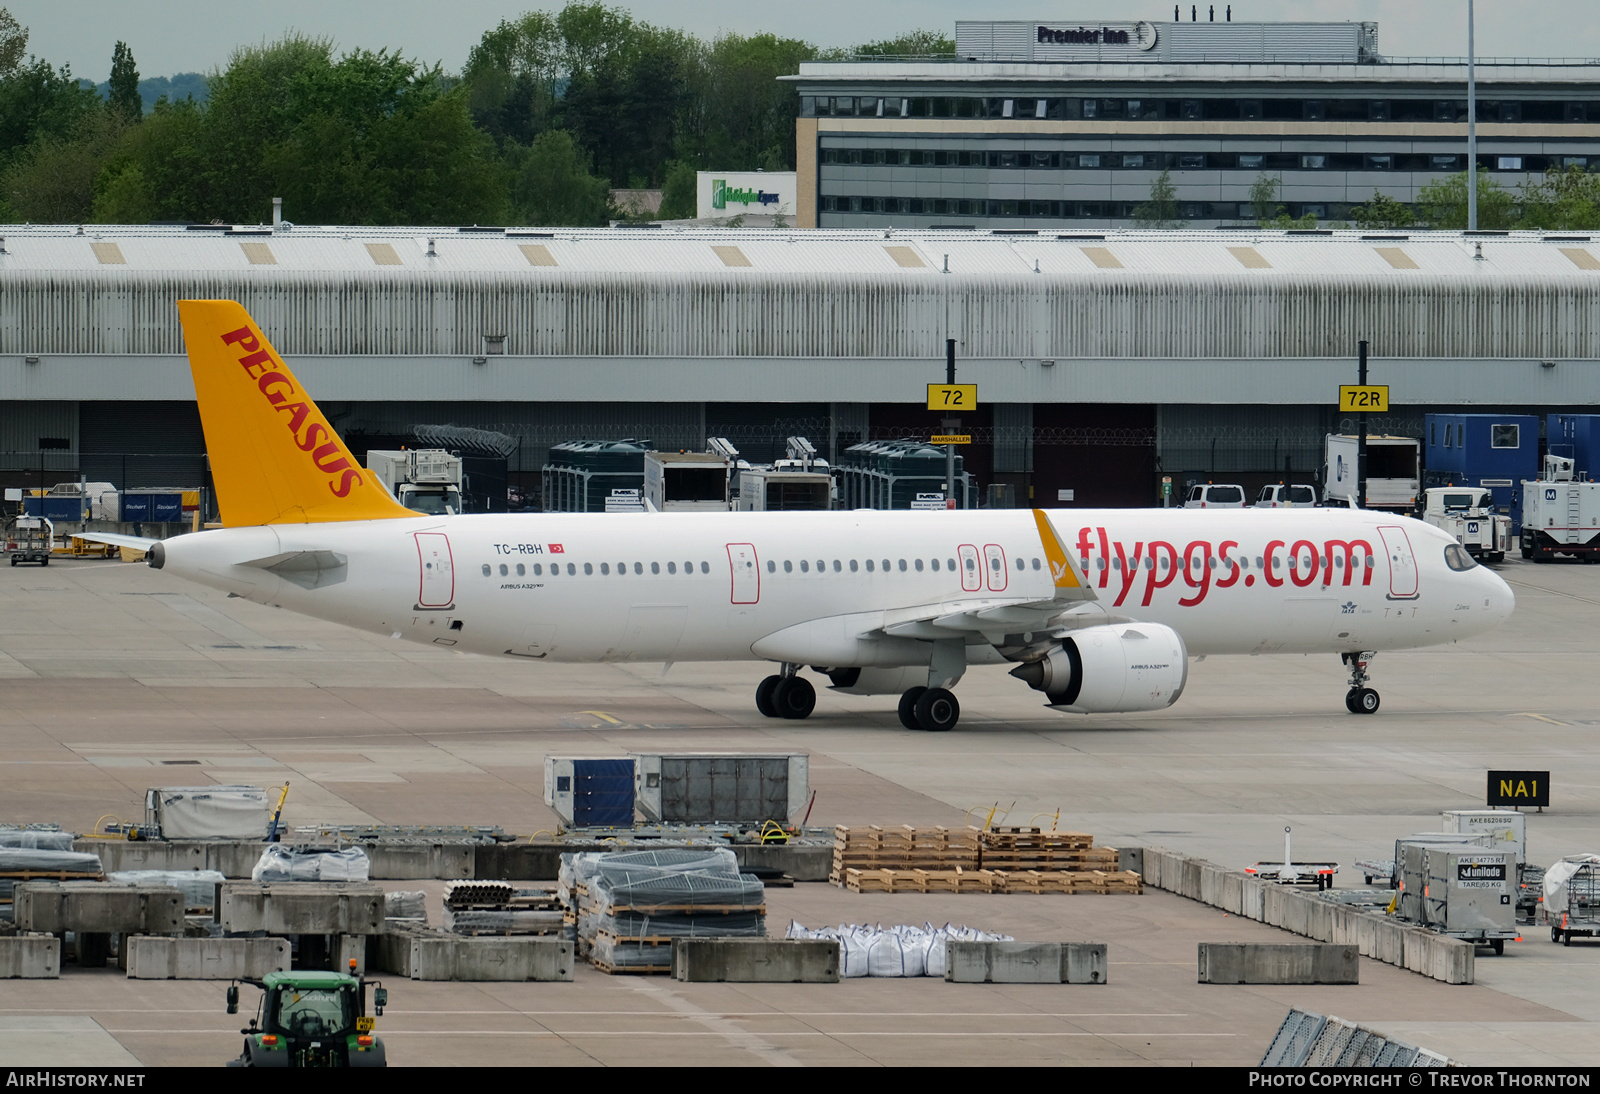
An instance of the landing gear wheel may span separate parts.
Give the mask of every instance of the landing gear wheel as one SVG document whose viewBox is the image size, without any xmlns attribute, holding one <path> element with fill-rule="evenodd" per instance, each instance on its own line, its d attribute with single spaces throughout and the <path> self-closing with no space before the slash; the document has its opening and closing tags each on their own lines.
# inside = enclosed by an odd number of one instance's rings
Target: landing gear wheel
<svg viewBox="0 0 1600 1094">
<path fill-rule="evenodd" d="M 774 695 L 783 678 L 778 675 L 770 675 L 762 680 L 756 689 L 755 700 L 758 712 L 768 718 L 781 717 L 774 701 Z"/>
<path fill-rule="evenodd" d="M 798 721 L 807 717 L 814 711 L 816 700 L 815 690 L 808 680 L 797 676 L 781 678 L 774 690 L 772 701 L 779 717 Z"/>
<path fill-rule="evenodd" d="M 1356 703 L 1360 688 L 1352 688 L 1347 693 L 1345 700 L 1346 706 L 1348 711 L 1353 714 L 1359 713 Z"/>
<path fill-rule="evenodd" d="M 910 730 L 921 730 L 922 727 L 917 720 L 916 713 L 917 702 L 928 689 L 924 687 L 913 687 L 904 692 L 899 702 L 898 711 L 899 718 L 903 726 Z"/>
<path fill-rule="evenodd" d="M 1355 690 L 1347 700 L 1351 704 L 1353 712 L 1360 714 L 1371 714 L 1376 713 L 1380 705 L 1380 696 L 1376 690 L 1369 688 L 1360 688 Z"/>
<path fill-rule="evenodd" d="M 959 718 L 960 710 L 958 701 L 953 693 L 943 688 L 927 688 L 916 701 L 914 714 L 920 729 L 931 732 L 943 732 L 953 729 Z"/>
</svg>

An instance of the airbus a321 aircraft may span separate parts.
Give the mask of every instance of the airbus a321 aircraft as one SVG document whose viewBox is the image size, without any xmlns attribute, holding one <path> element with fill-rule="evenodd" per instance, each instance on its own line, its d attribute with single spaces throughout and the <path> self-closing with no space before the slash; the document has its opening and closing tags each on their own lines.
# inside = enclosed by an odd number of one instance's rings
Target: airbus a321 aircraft
<svg viewBox="0 0 1600 1094">
<path fill-rule="evenodd" d="M 1366 670 L 1375 652 L 1445 643 L 1482 632 L 1511 615 L 1511 589 L 1443 532 L 1415 520 L 1355 509 L 1138 510 L 421 515 L 401 507 L 356 460 L 243 307 L 229 300 L 178 303 L 224 527 L 162 541 L 107 535 L 104 540 L 148 549 L 149 565 L 253 601 L 403 639 L 480 653 L 554 662 L 767 660 L 780 667 L 756 688 L 756 706 L 766 716 L 799 719 L 811 714 L 817 698 L 803 665 L 848 694 L 899 694 L 899 718 L 908 729 L 950 730 L 960 717 L 954 688 L 971 665 L 1012 664 L 1011 674 L 1043 694 L 1052 709 L 1086 714 L 1165 709 L 1182 695 L 1190 655 L 1318 652 L 1340 657 L 1349 671 L 1348 710 L 1369 715 L 1380 707 Z"/>
</svg>

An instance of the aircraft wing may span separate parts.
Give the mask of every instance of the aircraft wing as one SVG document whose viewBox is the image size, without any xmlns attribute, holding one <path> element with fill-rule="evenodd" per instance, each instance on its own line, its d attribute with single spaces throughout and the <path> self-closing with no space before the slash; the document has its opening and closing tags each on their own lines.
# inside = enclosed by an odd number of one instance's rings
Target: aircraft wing
<svg viewBox="0 0 1600 1094">
<path fill-rule="evenodd" d="M 862 636 L 935 640 L 953 638 L 963 634 L 978 635 L 998 646 L 1006 636 L 1028 631 L 1042 637 L 1045 633 L 1107 622 L 1107 618 L 1098 605 L 1095 589 L 1063 546 L 1044 512 L 1035 508 L 1034 515 L 1042 549 L 1053 579 L 1054 591 L 1049 598 L 1026 598 L 999 596 L 901 608 L 885 612 L 883 623 L 876 633 Z"/>
<path fill-rule="evenodd" d="M 72 537 L 91 542 L 104 543 L 119 547 L 127 547 L 147 552 L 159 539 L 97 532 L 74 532 Z"/>
</svg>

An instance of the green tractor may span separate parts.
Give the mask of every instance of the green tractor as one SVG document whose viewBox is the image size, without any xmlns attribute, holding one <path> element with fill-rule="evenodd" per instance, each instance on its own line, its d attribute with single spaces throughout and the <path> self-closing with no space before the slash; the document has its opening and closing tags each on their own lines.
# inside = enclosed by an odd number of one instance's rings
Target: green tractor
<svg viewBox="0 0 1600 1094">
<path fill-rule="evenodd" d="M 350 975 L 327 971 L 271 972 L 259 981 L 243 981 L 264 990 L 258 1014 L 241 1033 L 246 1035 L 241 1055 L 227 1065 L 242 1067 L 387 1067 L 386 1054 L 382 1041 L 373 1035 L 374 1019 L 366 1014 L 366 980 L 355 975 L 353 961 Z M 387 1001 L 387 990 L 375 981 L 373 1000 L 375 1016 L 381 1016 Z M 227 1014 L 238 1014 L 239 990 L 237 983 L 227 989 Z"/>
</svg>

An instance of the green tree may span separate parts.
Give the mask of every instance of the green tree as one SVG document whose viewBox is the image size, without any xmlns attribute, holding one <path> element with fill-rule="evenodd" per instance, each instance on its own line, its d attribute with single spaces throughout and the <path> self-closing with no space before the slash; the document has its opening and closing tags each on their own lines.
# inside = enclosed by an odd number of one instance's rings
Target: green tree
<svg viewBox="0 0 1600 1094">
<path fill-rule="evenodd" d="M 1520 227 L 1561 230 L 1600 230 L 1600 176 L 1572 164 L 1565 168 L 1549 167 L 1541 180 L 1524 185 L 1521 197 L 1522 216 Z"/>
<path fill-rule="evenodd" d="M 514 22 L 502 21 L 497 28 L 486 33 L 470 53 L 461 79 L 468 89 L 470 111 L 475 121 L 499 143 L 509 138 L 525 145 L 555 124 L 559 95 L 565 83 L 564 44 L 554 16 L 544 12 L 529 12 Z"/>
<path fill-rule="evenodd" d="M 512 166 L 511 197 L 514 217 L 524 223 L 545 226 L 594 226 L 603 224 L 609 213 L 609 188 L 605 180 L 591 174 L 587 156 L 566 131 L 553 130 L 539 135 L 528 148 L 513 147 L 509 149 Z"/>
<path fill-rule="evenodd" d="M 32 57 L 27 63 L 16 66 L 10 74 L 0 79 L 0 165 L 12 160 L 37 139 L 48 136 L 68 141 L 78 132 L 85 119 L 102 108 L 98 94 L 94 89 L 80 86 L 68 67 L 54 68 L 46 61 Z"/>
<path fill-rule="evenodd" d="M 1460 172 L 1424 187 L 1418 192 L 1416 204 L 1417 218 L 1424 226 L 1436 229 L 1463 229 L 1467 227 L 1468 207 L 1467 172 Z M 1497 184 L 1489 175 L 1486 169 L 1479 167 L 1477 174 L 1477 198 L 1478 228 L 1491 230 L 1513 228 L 1517 219 L 1514 196 Z"/>
<path fill-rule="evenodd" d="M 108 106 L 111 110 L 131 122 L 137 122 L 143 115 L 143 104 L 139 89 L 139 75 L 131 49 L 121 40 L 115 44 L 109 84 Z"/>
<path fill-rule="evenodd" d="M 662 191 L 662 201 L 659 211 L 659 218 L 664 220 L 691 219 L 697 215 L 698 208 L 697 183 L 697 169 L 691 164 L 680 161 L 671 161 L 666 165 Z"/>
<path fill-rule="evenodd" d="M 1404 203 L 1381 193 L 1375 188 L 1372 198 L 1365 204 L 1351 209 L 1351 216 L 1357 227 L 1364 229 L 1397 229 L 1410 227 L 1416 219 L 1410 207 Z"/>
<path fill-rule="evenodd" d="M 1250 187 L 1250 201 L 1259 227 L 1284 229 L 1295 228 L 1307 229 L 1317 227 L 1316 215 L 1308 213 L 1299 218 L 1291 218 L 1286 207 L 1278 202 L 1278 196 L 1281 189 L 1281 180 L 1264 173 Z"/>
<path fill-rule="evenodd" d="M 891 38 L 856 46 L 854 52 L 860 56 L 948 56 L 955 54 L 955 41 L 940 31 L 930 30 L 916 30 Z"/>
<path fill-rule="evenodd" d="M 14 218 L 29 222 L 50 223 L 83 223 L 92 219 L 97 179 L 116 145 L 125 122 L 117 115 L 108 112 L 85 115 L 78 131 L 69 138 L 45 134 L 19 153 L 0 175 L 0 194 Z"/>
<path fill-rule="evenodd" d="M 1141 228 L 1172 229 L 1181 227 L 1175 189 L 1170 178 L 1170 171 L 1165 169 L 1151 183 L 1148 201 L 1134 209 L 1134 225 Z"/>
<path fill-rule="evenodd" d="M 0 78 L 8 77 L 16 71 L 26 51 L 28 29 L 20 26 L 8 9 L 0 8 Z"/>
</svg>

